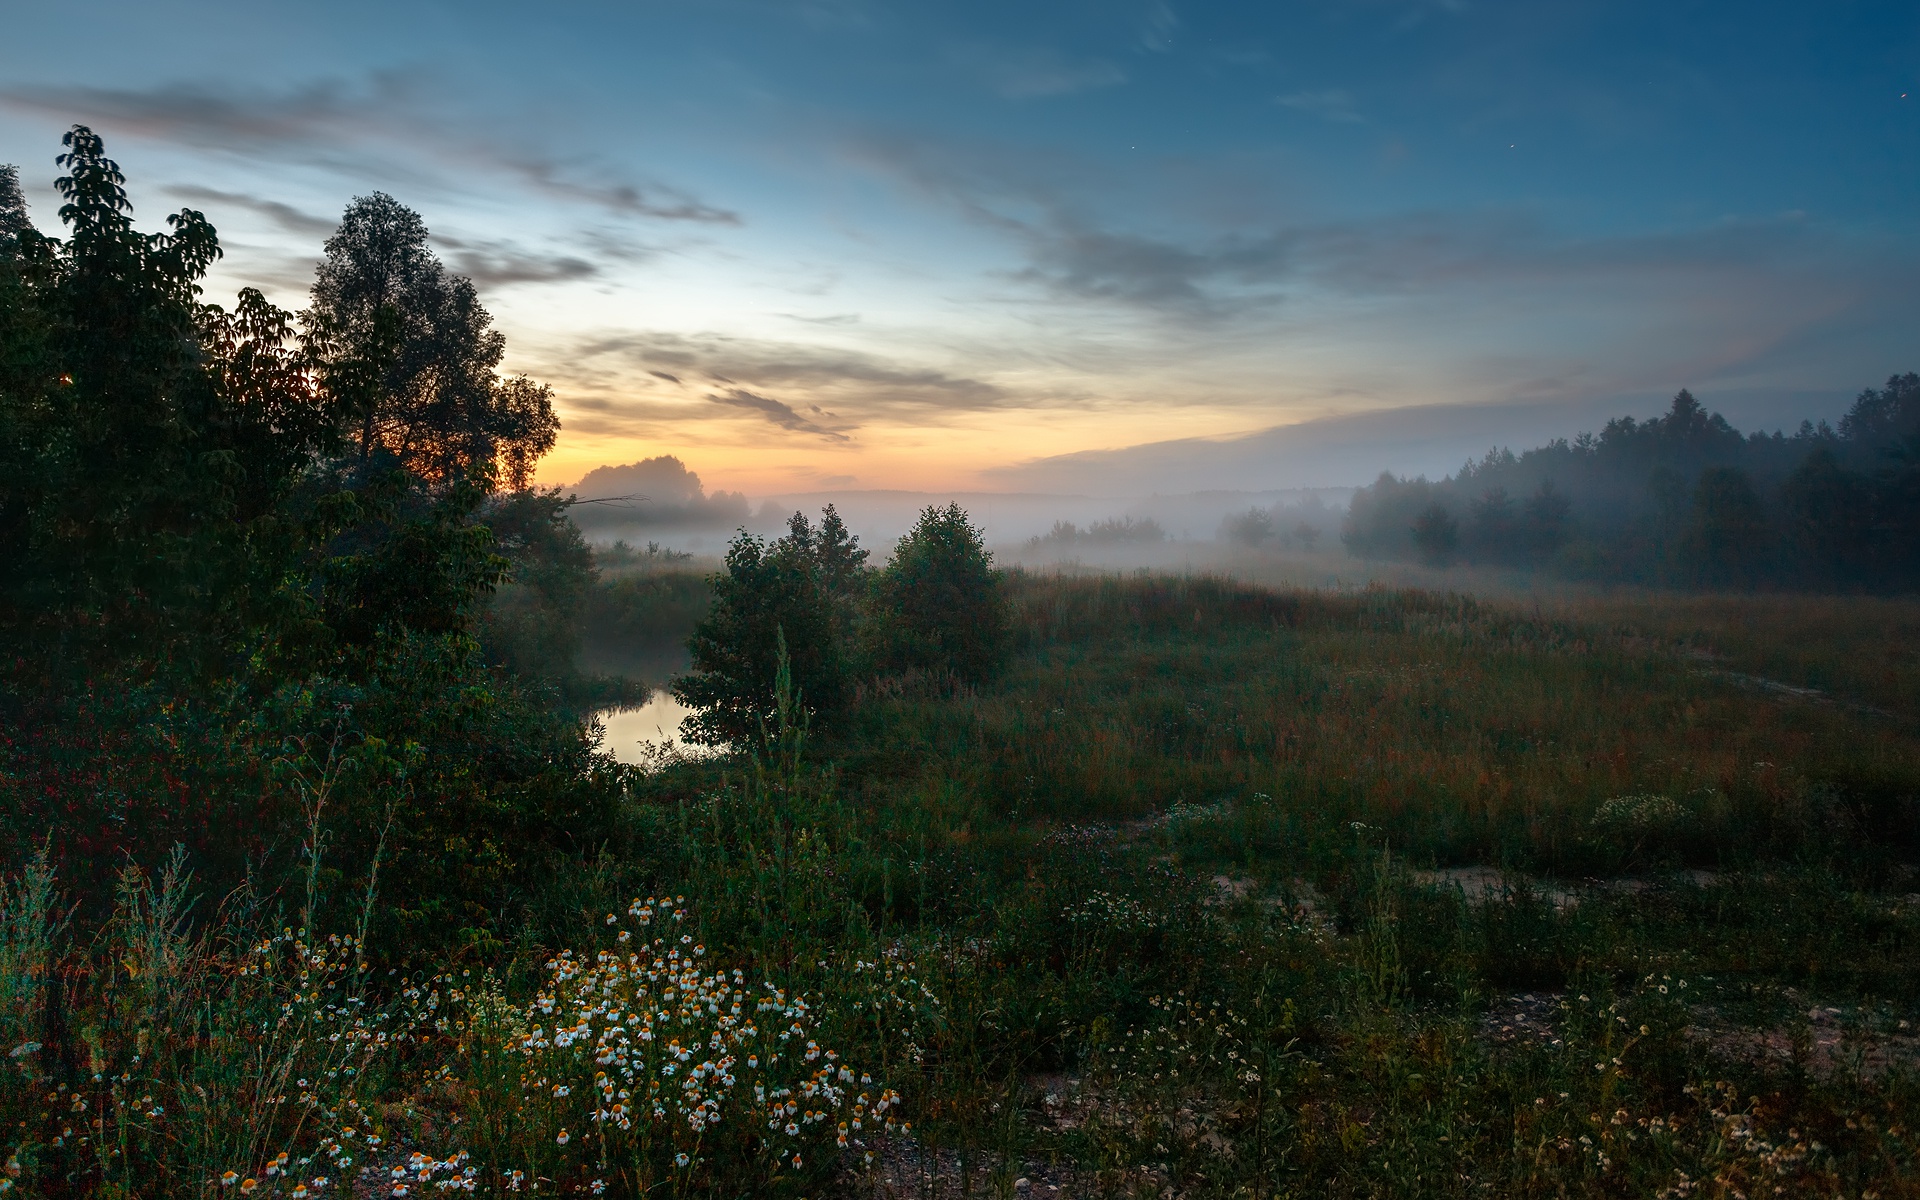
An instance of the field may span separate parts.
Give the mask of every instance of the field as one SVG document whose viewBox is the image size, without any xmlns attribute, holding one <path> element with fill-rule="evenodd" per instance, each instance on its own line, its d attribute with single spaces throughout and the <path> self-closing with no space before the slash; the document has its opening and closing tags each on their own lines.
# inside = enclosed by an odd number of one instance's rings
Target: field
<svg viewBox="0 0 1920 1200">
<path fill-rule="evenodd" d="M 491 1191 L 745 1193 L 720 1133 L 609 1133 L 583 1115 L 623 1055 L 603 1048 L 636 979 L 587 961 L 670 919 L 700 951 L 699 1003 L 756 979 L 777 986 L 781 1015 L 867 1076 L 795 1117 L 795 1156 L 777 1188 L 806 1196 L 1920 1196 L 1920 1073 L 1920 603 L 1908 600 L 1562 592 L 1484 597 L 1394 585 L 1308 591 L 1199 577 L 1014 574 L 1016 649 L 1002 674 L 977 690 L 930 676 L 872 682 L 845 729 L 784 725 L 754 759 L 667 761 L 627 779 L 633 849 L 554 880 L 511 940 L 418 964 L 402 992 L 355 985 L 353 945 L 288 928 L 302 982 L 253 994 L 241 984 L 274 976 L 280 942 L 252 943 L 251 976 L 212 933 L 167 951 L 164 886 L 130 880 L 117 938 L 182 979 L 172 1003 L 245 1026 L 246 1004 L 288 1006 L 333 978 L 413 1039 L 404 1055 L 368 1050 L 350 1097 L 341 1082 L 312 1102 L 380 1130 L 377 1179 Z M 600 1059 L 563 1054 L 567 1013 L 600 1029 Z M 697 612 L 690 585 L 651 582 L 662 611 Z M 204 1086 L 207 1051 L 168 1050 Z M 141 1004 L 137 971 L 110 1000 L 129 1013 Z M 9 944 L 17 955 L 30 906 L 15 899 Z M 233 1095 L 275 1092 L 231 1066 Z M 305 1087 L 326 1065 L 276 1068 Z M 255 1186 L 291 1187 L 292 1168 Z"/>
</svg>

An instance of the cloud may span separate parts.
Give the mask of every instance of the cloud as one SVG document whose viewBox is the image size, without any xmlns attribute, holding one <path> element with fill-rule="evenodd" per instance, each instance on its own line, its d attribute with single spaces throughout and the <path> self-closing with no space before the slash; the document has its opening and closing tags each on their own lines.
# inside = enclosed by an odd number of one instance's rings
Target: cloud
<svg viewBox="0 0 1920 1200">
<path fill-rule="evenodd" d="M 1288 108 L 1318 116 L 1330 122 L 1352 124 L 1363 123 L 1365 119 L 1358 113 L 1350 92 L 1336 90 L 1302 91 L 1276 97 L 1275 103 Z"/>
<path fill-rule="evenodd" d="M 590 278 L 600 273 L 596 263 L 571 255 L 535 253 L 502 241 L 468 242 L 453 237 L 437 236 L 433 239 L 450 250 L 449 264 L 456 273 L 463 275 L 484 286 L 501 286 L 527 282 L 543 283 L 562 282 Z"/>
<path fill-rule="evenodd" d="M 601 270 L 596 263 L 571 254 L 539 254 L 502 241 L 471 242 L 452 235 L 436 234 L 432 240 L 449 251 L 448 266 L 482 286 L 501 286 L 529 282 L 563 282 L 593 277 Z M 287 204 L 242 193 L 229 192 L 198 185 L 177 185 L 166 188 L 168 193 L 188 201 L 242 208 L 263 216 L 289 232 L 320 238 L 331 236 L 337 229 L 337 222 L 308 214 Z"/>
<path fill-rule="evenodd" d="M 1141 48 L 1154 52 L 1167 52 L 1172 48 L 1173 38 L 1181 23 L 1177 14 L 1171 5 L 1164 0 L 1153 0 L 1147 6 L 1140 19 L 1138 27 L 1138 37 Z"/>
<path fill-rule="evenodd" d="M 1116 300 L 1141 307 L 1180 312 L 1190 316 L 1217 315 L 1227 298 L 1220 293 L 1222 283 L 1241 290 L 1234 307 L 1269 303 L 1278 297 L 1245 295 L 1245 286 L 1275 283 L 1286 274 L 1288 249 L 1285 238 L 1227 239 L 1190 247 L 1173 241 L 1107 231 L 1070 216 L 1057 215 L 1047 222 L 1029 226 L 1022 232 L 1032 262 L 1015 277 L 1042 285 L 1057 293 L 1085 299 Z"/>
<path fill-rule="evenodd" d="M 197 185 L 175 185 L 164 189 L 170 194 L 185 200 L 217 205 L 225 204 L 245 209 L 265 217 L 288 232 L 323 238 L 331 236 L 337 228 L 337 221 L 309 214 L 284 203 L 242 193 L 228 192 Z"/>
<path fill-rule="evenodd" d="M 566 357 L 577 369 L 592 370 L 606 359 L 679 384 L 690 379 L 746 389 L 807 393 L 810 403 L 817 401 L 867 417 L 883 413 L 924 416 L 933 411 L 978 411 L 1004 407 L 1012 399 L 996 384 L 927 368 L 904 365 L 869 354 L 811 345 L 717 335 L 692 335 L 649 331 L 600 335 L 579 340 Z"/>
<path fill-rule="evenodd" d="M 311 142 L 319 137 L 364 134 L 380 109 L 410 102 L 412 89 L 394 73 L 370 76 L 370 87 L 358 94 L 337 81 L 325 80 L 283 92 L 233 92 L 192 85 L 170 85 L 144 90 L 79 87 L 0 87 L 0 106 L 110 123 L 120 131 L 211 148 Z"/>
<path fill-rule="evenodd" d="M 729 388 L 721 392 L 710 394 L 707 398 L 714 403 L 760 413 L 769 422 L 781 428 L 820 437 L 833 442 L 850 442 L 851 438 L 845 434 L 823 426 L 802 416 L 789 405 L 781 401 L 740 388 Z"/>
<path fill-rule="evenodd" d="M 1112 190 L 1094 168 L 983 147 L 875 136 L 850 147 L 855 158 L 1007 240 L 1025 261 L 1002 274 L 1064 300 L 1118 305 L 1186 323 L 1218 323 L 1269 315 L 1281 305 L 1307 299 L 1368 300 L 1464 287 L 1541 286 L 1570 295 L 1602 285 L 1653 294 L 1682 281 L 1703 289 L 1730 274 L 1779 290 L 1809 271 L 1834 280 L 1870 271 L 1879 249 L 1854 244 L 1797 213 L 1717 220 L 1687 227 L 1619 233 L 1578 233 L 1556 228 L 1531 209 L 1399 213 L 1360 219 L 1294 219 L 1224 230 L 1196 222 L 1094 212 L 1082 196 Z"/>
<path fill-rule="evenodd" d="M 324 80 L 289 89 L 225 89 L 199 84 L 172 84 L 143 90 L 84 87 L 0 87 L 0 106 L 101 123 L 106 130 L 223 151 L 330 161 L 380 143 L 413 157 L 424 152 L 454 167 L 484 166 L 503 170 L 537 192 L 630 217 L 722 225 L 741 225 L 739 214 L 705 203 L 668 184 L 626 181 L 588 163 L 589 178 L 576 166 L 509 144 L 492 132 L 477 133 L 470 119 L 450 121 L 431 115 L 423 86 L 414 78 L 395 72 L 374 72 L 357 88 L 338 80 Z"/>
<path fill-rule="evenodd" d="M 1021 100 L 1063 95 L 1115 86 L 1127 82 L 1127 73 L 1115 63 L 1100 59 L 1070 59 L 1048 48 L 968 45 L 953 51 L 955 61 L 995 94 L 1007 99 Z"/>
<path fill-rule="evenodd" d="M 583 181 L 566 177 L 560 164 L 542 158 L 503 154 L 497 160 L 535 188 L 553 196 L 598 206 L 616 214 L 639 216 L 653 219 L 737 226 L 743 224 L 739 214 L 700 202 L 682 191 L 663 184 L 654 184 L 644 189 L 634 184 L 615 180 Z"/>
</svg>

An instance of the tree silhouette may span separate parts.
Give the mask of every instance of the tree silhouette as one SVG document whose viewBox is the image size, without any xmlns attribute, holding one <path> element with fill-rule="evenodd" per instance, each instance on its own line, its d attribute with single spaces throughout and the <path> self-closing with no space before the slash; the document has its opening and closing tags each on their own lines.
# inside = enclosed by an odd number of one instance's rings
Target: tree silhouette
<svg viewBox="0 0 1920 1200">
<path fill-rule="evenodd" d="M 1450 561 L 1458 544 L 1458 522 L 1440 502 L 1432 502 L 1421 510 L 1411 526 L 1411 537 L 1423 560 L 1432 565 L 1445 565 Z"/>
<path fill-rule="evenodd" d="M 553 446 L 558 429 L 548 389 L 523 378 L 502 381 L 496 374 L 505 346 L 469 279 L 448 274 L 428 245 L 428 230 L 419 215 L 382 192 L 354 200 L 325 249 L 306 316 L 308 339 L 322 378 L 365 463 L 384 452 L 416 475 L 444 486 L 457 478 L 526 488 L 534 462 Z"/>
<path fill-rule="evenodd" d="M 20 236 L 32 228 L 25 199 L 19 184 L 17 167 L 11 164 L 0 164 L 0 255 L 11 253 L 13 246 Z"/>
<path fill-rule="evenodd" d="M 883 660 L 897 668 L 950 671 L 962 679 L 975 682 L 988 676 L 997 665 L 1006 637 L 1007 613 L 982 531 L 972 524 L 966 512 L 956 503 L 943 508 L 928 506 L 912 531 L 898 541 L 891 563 L 881 572 L 876 587 L 884 643 Z"/>
</svg>

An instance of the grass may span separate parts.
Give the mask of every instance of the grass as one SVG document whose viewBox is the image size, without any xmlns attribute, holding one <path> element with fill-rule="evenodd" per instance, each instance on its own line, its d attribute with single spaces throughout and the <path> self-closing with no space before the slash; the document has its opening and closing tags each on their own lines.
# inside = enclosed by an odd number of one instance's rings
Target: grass
<svg viewBox="0 0 1920 1200">
<path fill-rule="evenodd" d="M 0 988 L 14 1087 L 0 1091 L 19 1187 L 32 1194 L 225 1194 L 224 1171 L 258 1195 L 362 1187 L 619 1195 L 1544 1196 L 1920 1196 L 1913 1127 L 1920 1110 L 1920 904 L 1913 900 L 1920 783 L 1920 604 L 1897 600 L 1583 595 L 1480 599 L 1415 589 L 1273 590 L 1213 578 L 1014 576 L 1016 650 L 1000 677 L 977 690 L 928 679 L 874 681 L 847 728 L 809 732 L 796 717 L 753 760 L 678 763 L 628 781 L 638 854 L 562 877 L 493 954 L 367 970 L 351 937 L 301 930 L 268 897 L 193 908 L 187 876 L 123 880 L 119 917 L 96 931 L 61 926 L 56 880 L 29 871 L 7 892 Z"/>
</svg>

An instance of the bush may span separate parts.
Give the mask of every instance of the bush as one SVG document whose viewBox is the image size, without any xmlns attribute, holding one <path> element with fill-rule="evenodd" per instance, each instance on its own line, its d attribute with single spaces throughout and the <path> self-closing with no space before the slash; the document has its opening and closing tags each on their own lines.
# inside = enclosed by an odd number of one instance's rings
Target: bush
<svg viewBox="0 0 1920 1200">
<path fill-rule="evenodd" d="M 688 739 L 712 745 L 744 742 L 756 735 L 776 711 L 776 682 L 781 654 L 787 654 L 801 703 L 813 718 L 830 720 L 845 704 L 847 696 L 845 661 L 834 604 L 814 555 L 811 541 L 792 536 L 767 544 L 742 529 L 727 549 L 726 573 L 712 578 L 713 604 L 690 638 L 691 671 L 671 685 L 672 695 L 697 712 L 685 723 Z"/>
<path fill-rule="evenodd" d="M 980 681 L 994 670 L 1005 646 L 1008 621 L 1007 606 L 980 531 L 956 503 L 943 508 L 928 506 L 913 530 L 898 543 L 891 563 L 880 575 L 876 591 L 882 663 L 891 668 L 948 671 L 968 681 Z"/>
</svg>

